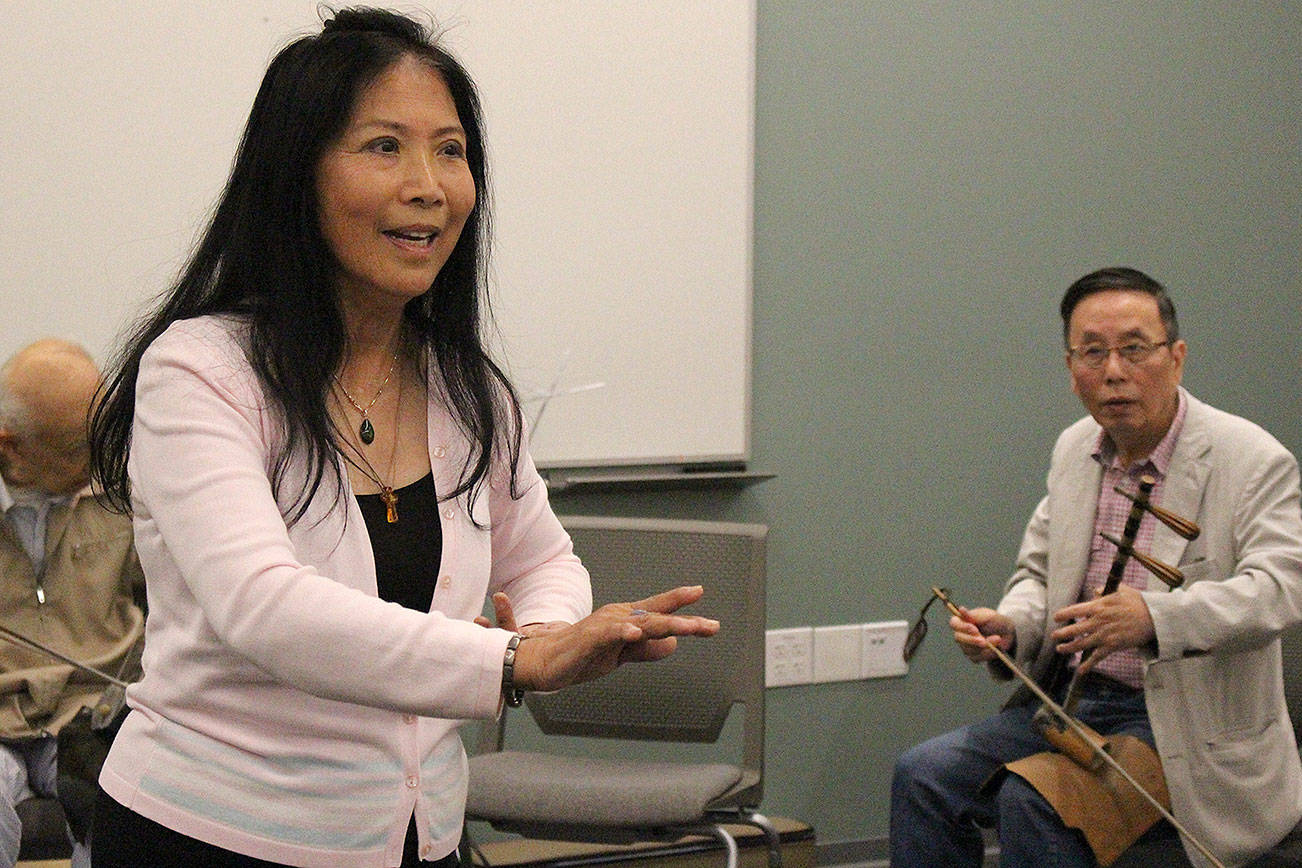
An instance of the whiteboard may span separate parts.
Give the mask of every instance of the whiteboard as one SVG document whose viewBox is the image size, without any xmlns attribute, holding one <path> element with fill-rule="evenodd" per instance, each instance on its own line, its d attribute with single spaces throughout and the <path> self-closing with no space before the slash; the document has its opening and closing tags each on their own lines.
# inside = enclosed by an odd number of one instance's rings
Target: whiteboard
<svg viewBox="0 0 1302 868">
<path fill-rule="evenodd" d="M 447 44 L 476 78 L 484 101 L 495 221 L 490 277 L 496 325 L 491 344 L 526 399 L 526 416 L 538 419 L 531 450 L 542 467 L 604 466 L 745 460 L 749 450 L 751 271 L 755 0 L 445 0 L 396 9 L 432 13 Z M 0 126 L 6 163 L 0 231 L 5 327 L 0 339 L 3 356 L 41 335 L 78 339 L 102 360 L 111 355 L 119 335 L 175 277 L 223 186 L 248 109 L 269 60 L 291 37 L 318 29 L 316 0 L 238 0 L 213 5 L 174 0 L 122 4 L 21 0 L 3 5 L 0 49 L 6 86 L 0 93 Z"/>
</svg>

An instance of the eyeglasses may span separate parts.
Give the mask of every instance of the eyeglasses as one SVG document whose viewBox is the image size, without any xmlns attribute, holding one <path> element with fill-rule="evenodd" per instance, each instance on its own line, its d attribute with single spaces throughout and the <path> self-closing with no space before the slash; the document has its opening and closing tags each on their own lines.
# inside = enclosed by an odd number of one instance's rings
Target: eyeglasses
<svg viewBox="0 0 1302 868">
<path fill-rule="evenodd" d="M 1132 341 L 1120 346 L 1110 346 L 1102 344 L 1087 344 L 1069 348 L 1069 354 L 1073 360 L 1089 368 L 1102 368 L 1107 362 L 1112 352 L 1116 351 L 1122 359 L 1132 364 L 1141 364 L 1148 360 L 1159 348 L 1171 345 L 1171 340 L 1154 343 L 1139 341 Z"/>
<path fill-rule="evenodd" d="M 916 621 L 907 633 L 903 647 L 903 659 L 907 664 L 914 655 L 927 635 L 928 625 L 926 619 L 926 615 L 930 607 L 940 598 L 938 594 L 933 593 L 921 610 Z M 948 595 L 948 589 L 940 589 L 942 594 Z"/>
</svg>

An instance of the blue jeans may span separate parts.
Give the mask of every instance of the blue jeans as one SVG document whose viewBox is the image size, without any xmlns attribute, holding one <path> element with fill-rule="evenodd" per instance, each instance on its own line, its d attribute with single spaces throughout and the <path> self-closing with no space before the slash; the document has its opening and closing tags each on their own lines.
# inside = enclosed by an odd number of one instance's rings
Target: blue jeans
<svg viewBox="0 0 1302 868">
<path fill-rule="evenodd" d="M 905 751 L 896 764 L 891 793 L 890 848 L 892 868 L 976 868 L 983 863 L 983 842 L 979 827 L 996 827 L 1000 844 L 1000 865 L 1015 868 L 1093 868 L 1097 863 L 1082 833 L 1065 826 L 1049 804 L 1031 786 L 1015 775 L 1007 775 L 995 792 L 980 793 L 981 785 L 1005 763 L 1051 749 L 1031 723 L 1037 704 L 1005 709 L 996 715 L 932 739 Z M 1142 693 L 1093 678 L 1083 682 L 1075 717 L 1104 735 L 1129 734 L 1154 744 Z"/>
</svg>

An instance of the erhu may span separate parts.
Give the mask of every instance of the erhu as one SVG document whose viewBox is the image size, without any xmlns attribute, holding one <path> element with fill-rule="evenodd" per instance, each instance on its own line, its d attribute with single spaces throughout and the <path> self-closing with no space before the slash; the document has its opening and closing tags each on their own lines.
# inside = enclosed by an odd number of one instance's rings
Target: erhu
<svg viewBox="0 0 1302 868">
<path fill-rule="evenodd" d="M 1115 485 L 1113 490 L 1130 500 L 1131 504 L 1120 539 L 1104 531 L 1099 534 L 1117 549 L 1099 597 L 1114 593 L 1121 584 L 1129 561 L 1133 559 L 1172 589 L 1182 586 L 1184 577 L 1180 570 L 1137 550 L 1135 544 L 1144 515 L 1149 513 L 1185 540 L 1194 540 L 1201 532 L 1196 524 L 1152 503 L 1150 498 L 1157 481 L 1149 475 L 1142 475 L 1135 494 Z M 1042 737 L 1058 751 L 1092 774 L 1101 774 L 1104 762 L 1116 769 L 1120 768 L 1111 752 L 1117 747 L 1089 727 L 1067 727 L 1063 716 L 1041 697 L 1042 704 L 1033 717 L 1033 724 Z M 1095 649 L 1084 653 L 1072 674 L 1062 704 L 1062 710 L 1068 718 L 1074 713 L 1079 697 L 1084 672 L 1091 668 L 1085 664 L 1099 652 Z M 1219 864 L 1206 848 L 1175 822 L 1169 811 L 1145 788 L 1126 775 L 1126 781 L 1188 840 L 1215 864 Z M 1069 657 L 1059 654 L 1041 683 L 1051 691 L 1061 681 Z"/>
<path fill-rule="evenodd" d="M 1180 570 L 1136 550 L 1134 546 L 1144 514 L 1148 513 L 1186 540 L 1193 540 L 1199 536 L 1200 530 L 1196 524 L 1150 502 L 1150 495 L 1157 482 L 1153 477 L 1145 475 L 1140 478 L 1137 493 L 1130 493 L 1118 486 L 1113 489 L 1132 502 L 1120 539 L 1105 532 L 1099 534 L 1117 549 L 1099 597 L 1115 592 L 1121 583 L 1128 561 L 1133 558 L 1153 575 L 1173 589 L 1182 586 L 1184 578 Z M 1034 719 L 1045 738 L 1061 750 L 1062 746 L 1057 739 L 1062 731 L 1051 711 L 1041 708 Z M 1074 711 L 1080 688 L 1080 672 L 1086 660 L 1082 659 L 1081 665 L 1074 671 L 1062 705 L 1069 713 Z M 1060 654 L 1043 683 L 1051 687 L 1061 677 L 1068 658 Z"/>
<path fill-rule="evenodd" d="M 1216 867 L 1224 865 L 1173 816 L 1167 807 L 1147 789 L 1111 754 L 1108 740 L 1072 716 L 1080 690 L 1080 666 L 1073 674 L 1063 703 L 1059 704 L 988 637 L 983 637 L 986 647 L 1043 703 L 1032 718 L 1041 735 L 1061 753 L 1083 768 L 1095 773 L 1107 766 L 1113 770 Z M 1149 502 L 1156 480 L 1146 474 L 1140 480 L 1137 493 L 1130 493 L 1119 487 L 1113 489 L 1132 502 L 1120 539 L 1106 533 L 1101 533 L 1117 550 L 1100 596 L 1115 592 L 1121 583 L 1127 563 L 1132 558 L 1171 588 L 1181 587 L 1184 578 L 1180 570 L 1136 550 L 1135 543 L 1144 514 L 1150 514 L 1184 539 L 1193 541 L 1201 532 L 1196 524 Z M 970 617 L 951 601 L 945 590 L 932 587 L 933 599 L 939 599 L 955 617 L 971 622 Z M 1068 657 L 1060 655 L 1044 681 L 1051 688 L 1062 677 Z M 918 634 L 906 647 L 906 659 L 915 650 L 923 634 Z M 925 627 L 925 617 L 919 621 Z"/>
<path fill-rule="evenodd" d="M 1108 741 L 1095 730 L 1076 719 L 1063 705 L 1058 703 L 1001 649 L 993 638 L 982 636 L 985 645 L 1043 704 L 1036 717 L 1043 713 L 1051 715 L 1055 723 L 1055 730 L 1061 734 L 1059 750 L 1083 767 L 1092 770 L 1108 766 L 1146 801 L 1216 868 L 1225 868 L 1224 864 L 1176 818 L 1162 802 L 1145 788 L 1109 751 Z M 971 618 L 952 601 L 945 590 L 933 586 L 932 595 L 943 603 L 953 615 L 971 623 Z"/>
</svg>

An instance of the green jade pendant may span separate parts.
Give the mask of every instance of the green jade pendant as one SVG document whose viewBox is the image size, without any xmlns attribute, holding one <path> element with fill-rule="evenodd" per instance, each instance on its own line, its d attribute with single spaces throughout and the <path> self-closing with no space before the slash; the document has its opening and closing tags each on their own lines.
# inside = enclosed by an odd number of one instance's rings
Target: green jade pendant
<svg viewBox="0 0 1302 868">
<path fill-rule="evenodd" d="M 361 441 L 365 444 L 369 445 L 375 440 L 375 431 L 369 419 L 364 416 L 358 431 Z"/>
</svg>

